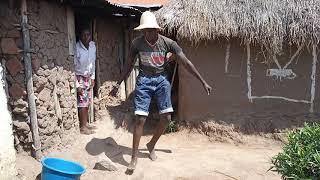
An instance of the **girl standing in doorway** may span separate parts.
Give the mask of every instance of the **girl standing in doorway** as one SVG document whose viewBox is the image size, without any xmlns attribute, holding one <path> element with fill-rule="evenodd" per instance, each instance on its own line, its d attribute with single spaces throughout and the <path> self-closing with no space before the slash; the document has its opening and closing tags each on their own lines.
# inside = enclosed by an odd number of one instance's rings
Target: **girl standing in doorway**
<svg viewBox="0 0 320 180">
<path fill-rule="evenodd" d="M 80 133 L 89 135 L 95 132 L 92 130 L 96 128 L 93 126 L 89 126 L 88 121 L 88 109 L 90 102 L 91 98 L 91 91 L 94 86 L 95 82 L 95 70 L 96 52 L 96 48 L 95 44 L 91 39 L 91 34 L 89 28 L 85 28 L 81 30 L 80 40 L 76 44 L 76 52 L 74 60 L 75 68 L 76 81 L 77 93 L 77 103 L 79 115 L 80 125 Z"/>
</svg>

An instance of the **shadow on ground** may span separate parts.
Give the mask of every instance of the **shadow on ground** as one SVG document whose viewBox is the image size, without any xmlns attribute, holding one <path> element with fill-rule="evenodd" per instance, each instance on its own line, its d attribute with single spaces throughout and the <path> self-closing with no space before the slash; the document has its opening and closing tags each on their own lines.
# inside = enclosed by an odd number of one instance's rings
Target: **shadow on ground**
<svg viewBox="0 0 320 180">
<path fill-rule="evenodd" d="M 108 137 L 104 139 L 94 138 L 87 144 L 85 148 L 88 153 L 93 156 L 97 156 L 103 153 L 112 161 L 116 163 L 120 164 L 124 166 L 128 166 L 130 164 L 124 159 L 124 155 L 128 155 L 131 156 L 131 153 L 132 149 L 128 147 L 120 145 L 111 137 Z M 138 156 L 138 158 L 149 158 L 149 154 L 147 149 L 146 148 L 144 149 L 139 149 Z M 159 151 L 167 153 L 172 153 L 172 151 L 171 150 L 163 149 L 156 149 L 156 151 Z"/>
<path fill-rule="evenodd" d="M 107 106 L 107 109 L 112 119 L 116 129 L 121 128 L 119 127 L 126 129 L 128 132 L 133 133 L 134 129 L 135 116 L 134 115 L 134 106 L 133 101 L 134 93 L 131 93 L 129 97 L 126 101 L 122 101 L 120 105 L 114 106 Z M 159 120 L 159 116 L 155 100 L 153 100 L 150 106 L 150 113 L 144 126 L 144 130 L 143 135 L 153 135 L 154 128 L 156 127 Z"/>
</svg>

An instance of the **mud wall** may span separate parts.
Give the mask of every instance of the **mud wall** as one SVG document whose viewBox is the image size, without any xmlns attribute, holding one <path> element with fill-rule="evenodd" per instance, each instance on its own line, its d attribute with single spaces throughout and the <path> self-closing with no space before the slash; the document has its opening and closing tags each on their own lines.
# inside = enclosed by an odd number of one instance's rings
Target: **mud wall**
<svg viewBox="0 0 320 180">
<path fill-rule="evenodd" d="M 68 45 L 68 40 L 66 16 L 66 8 L 55 2 L 47 1 L 28 1 L 28 14 L 30 29 L 31 51 L 33 74 L 33 82 L 36 99 L 36 107 L 42 150 L 45 150 L 55 145 L 64 144 L 68 143 L 74 134 L 78 133 L 78 125 L 76 109 L 76 98 L 74 94 L 74 77 L 72 72 L 73 62 L 72 56 L 69 56 Z M 21 33 L 19 29 L 19 9 L 8 16 L 0 16 L 1 58 L 7 69 L 6 78 L 8 83 L 9 101 L 12 112 L 15 146 L 18 151 L 31 151 L 32 138 L 30 130 L 30 119 L 28 115 L 28 108 L 25 79 L 23 58 L 20 52 L 23 48 Z"/>
<path fill-rule="evenodd" d="M 71 141 L 75 134 L 78 134 L 79 123 L 77 119 L 76 97 L 74 93 L 75 89 L 73 67 L 73 56 L 69 56 L 69 49 L 67 19 L 67 11 L 66 7 L 53 1 L 28 1 L 29 10 L 31 13 L 29 17 L 29 24 L 34 28 L 30 33 L 31 37 L 31 46 L 34 50 L 32 56 L 34 89 L 37 100 L 36 100 L 39 129 L 43 150 L 47 149 L 54 145 L 61 144 L 66 144 Z"/>
<path fill-rule="evenodd" d="M 16 155 L 14 147 L 14 142 L 12 128 L 12 121 L 11 116 L 8 110 L 7 103 L 7 98 L 5 90 L 5 84 L 2 82 L 5 82 L 3 78 L 3 70 L 1 66 L 0 69 L 0 80 L 1 78 L 0 85 L 0 101 L 1 121 L 2 123 L 0 127 L 0 160 L 1 158 L 0 165 L 0 177 L 7 180 L 13 180 L 17 174 L 17 172 L 15 166 Z"/>
<path fill-rule="evenodd" d="M 7 98 L 7 86 L 5 78 L 6 74 L 6 70 L 5 65 L 6 60 L 12 60 L 14 61 L 18 59 L 17 54 L 16 40 L 18 40 L 20 36 L 19 31 L 9 24 L 17 22 L 17 17 L 15 14 L 15 10 L 10 8 L 8 2 L 4 1 L 0 1 L 0 43 L 1 41 L 0 54 L 1 63 L 0 72 L 0 109 L 1 115 L 0 138 L 0 177 L 3 179 L 7 179 L 9 180 L 14 179 L 17 173 L 15 167 L 16 154 L 15 154 L 13 133 L 12 126 L 12 120 L 11 115 L 8 109 Z M 7 42 L 11 42 L 12 47 L 7 46 Z M 16 68 L 12 68 L 11 71 L 15 69 Z M 8 66 L 11 67 L 9 62 Z"/>
<path fill-rule="evenodd" d="M 107 21 L 106 18 L 101 17 L 96 18 L 97 25 L 96 23 L 97 45 L 97 64 L 99 64 L 99 68 L 95 69 L 98 71 L 95 76 L 100 76 L 96 79 L 99 79 L 99 90 L 97 96 L 102 98 L 106 98 L 114 85 L 120 76 L 120 72 L 121 62 L 123 58 L 123 31 L 121 22 L 116 20 L 117 19 L 109 17 Z M 110 101 L 106 99 L 100 101 L 96 105 L 96 110 L 106 110 L 106 107 Z M 120 95 L 115 100 L 120 100 Z"/>
<path fill-rule="evenodd" d="M 130 89 L 134 88 L 135 80 L 136 79 L 132 77 L 137 73 L 132 74 L 127 80 L 131 82 L 126 84 L 131 86 L 127 88 L 124 83 L 120 88 L 118 96 L 110 99 L 109 92 L 111 91 L 112 87 L 120 77 L 121 72 L 127 57 L 127 54 L 130 48 L 130 44 L 132 40 L 136 35 L 133 30 L 134 25 L 129 25 L 135 22 L 134 20 L 130 20 L 125 18 L 115 17 L 109 17 L 107 21 L 105 17 L 97 17 L 96 20 L 97 24 L 96 27 L 97 41 L 97 59 L 99 66 L 96 75 L 99 80 L 99 88 L 98 93 L 95 95 L 104 100 L 97 101 L 96 106 L 95 106 L 97 110 L 106 110 L 109 105 L 112 105 L 113 102 L 117 104 L 122 100 L 126 99 L 126 88 Z M 126 100 L 131 101 L 131 99 Z"/>
<path fill-rule="evenodd" d="M 226 65 L 225 57 L 226 53 L 227 42 L 221 41 L 213 41 L 200 44 L 195 47 L 190 45 L 191 43 L 184 41 L 180 41 L 185 53 L 198 69 L 203 76 L 213 88 L 213 95 L 207 96 L 200 82 L 193 77 L 181 66 L 179 70 L 179 120 L 193 124 L 197 124 L 198 122 L 211 121 L 233 127 L 237 131 L 249 134 L 263 132 L 278 132 L 284 129 L 303 125 L 304 121 L 315 121 L 319 120 L 319 83 L 316 84 L 315 107 L 315 113 L 309 114 L 310 104 L 290 102 L 285 100 L 273 99 L 254 99 L 252 103 L 248 100 L 247 69 L 247 57 L 246 47 L 241 45 L 239 41 L 233 40 L 230 47 L 230 57 L 228 63 L 228 72 L 225 71 Z M 269 64 L 264 57 L 259 47 L 251 47 L 251 88 L 253 96 L 279 96 L 299 100 L 310 100 L 312 63 L 312 59 L 311 52 L 304 49 L 297 58 L 288 68 L 292 70 L 298 76 L 294 79 L 278 79 L 274 77 L 265 76 L 268 68 L 277 68 L 276 64 L 269 59 Z M 283 57 L 278 59 L 282 66 L 288 62 L 296 49 L 291 49 L 291 53 L 288 47 L 285 51 Z"/>
<path fill-rule="evenodd" d="M 9 8 L 9 1 L 1 1 L 0 5 L 1 9 L 0 22 L 0 31 L 1 49 L 0 47 L 1 64 L 5 66 L 4 71 L 5 76 L 7 85 L 6 89 L 9 96 L 8 102 L 9 108 L 12 112 L 13 126 L 14 136 L 16 148 L 20 151 L 24 148 L 29 148 L 32 141 L 32 138 L 30 130 L 30 121 L 29 119 L 26 98 L 26 91 L 24 71 L 24 66 L 22 56 L 18 51 L 23 48 L 22 39 L 21 33 L 19 29 L 20 18 L 19 13 L 19 7 L 13 7 Z"/>
<path fill-rule="evenodd" d="M 112 119 L 116 127 L 120 127 L 122 123 L 125 119 L 130 119 L 128 115 L 127 116 L 128 108 L 131 104 L 131 100 L 126 100 L 125 89 L 124 83 L 120 88 L 119 92 L 116 97 L 109 96 L 109 94 L 116 82 L 120 77 L 121 68 L 124 58 L 125 48 L 124 35 L 124 31 L 122 22 L 120 18 L 112 17 L 107 18 L 98 16 L 100 17 L 96 17 L 96 32 L 95 32 L 97 36 L 95 40 L 97 47 L 96 77 L 96 83 L 98 90 L 95 95 L 95 120 L 108 119 Z"/>
<path fill-rule="evenodd" d="M 135 27 L 137 23 L 137 19 L 129 19 L 125 17 L 96 17 L 96 32 L 97 36 L 96 40 L 97 48 L 97 59 L 99 66 L 96 70 L 98 71 L 96 75 L 98 85 L 99 89 L 96 95 L 95 102 L 95 119 L 97 120 L 109 117 L 112 119 L 115 124 L 116 128 L 122 126 L 127 122 L 130 122 L 133 118 L 133 90 L 135 86 L 135 76 L 137 75 L 136 71 L 132 72 L 126 83 L 123 83 L 120 87 L 118 95 L 112 98 L 109 94 L 113 86 L 120 77 L 120 73 L 123 67 L 123 64 L 126 60 L 132 39 L 138 34 L 133 31 L 133 27 Z"/>
</svg>

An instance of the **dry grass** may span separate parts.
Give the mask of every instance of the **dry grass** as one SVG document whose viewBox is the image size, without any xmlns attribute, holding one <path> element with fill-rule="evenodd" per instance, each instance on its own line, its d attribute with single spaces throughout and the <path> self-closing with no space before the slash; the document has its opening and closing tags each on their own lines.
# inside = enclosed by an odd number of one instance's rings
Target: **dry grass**
<svg viewBox="0 0 320 180">
<path fill-rule="evenodd" d="M 299 45 L 303 44 L 318 43 L 320 38 L 320 0 L 173 0 L 157 12 L 158 17 L 162 26 L 171 33 L 177 33 L 177 37 L 190 40 L 195 43 L 204 40 L 214 39 L 219 37 L 223 37 L 228 39 L 234 37 L 239 37 L 245 42 L 256 43 L 263 44 L 266 48 L 271 49 L 276 53 L 280 52 L 285 41 L 291 44 Z"/>
</svg>

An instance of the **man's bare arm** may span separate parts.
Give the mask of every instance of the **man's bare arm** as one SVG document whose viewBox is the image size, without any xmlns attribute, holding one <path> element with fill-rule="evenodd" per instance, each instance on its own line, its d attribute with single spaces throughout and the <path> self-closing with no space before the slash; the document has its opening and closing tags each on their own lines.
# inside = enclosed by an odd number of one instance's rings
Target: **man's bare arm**
<svg viewBox="0 0 320 180">
<path fill-rule="evenodd" d="M 122 73 L 121 74 L 120 78 L 117 82 L 118 85 L 120 85 L 122 81 L 123 81 L 128 78 L 129 75 L 133 69 L 136 62 L 136 60 L 135 55 L 131 54 L 130 54 L 127 62 L 125 62 L 124 68 Z"/>
<path fill-rule="evenodd" d="M 134 55 L 132 54 L 131 53 L 128 59 L 129 60 L 125 62 L 123 71 L 120 76 L 119 81 L 118 79 L 117 83 L 110 92 L 109 95 L 116 97 L 114 96 L 116 96 L 120 85 L 122 81 L 123 81 L 127 78 L 128 78 L 129 75 L 134 67 L 136 60 Z"/>
<path fill-rule="evenodd" d="M 176 55 L 180 58 L 177 58 L 177 62 L 181 65 L 183 65 L 187 70 L 190 73 L 195 77 L 201 82 L 205 89 L 209 96 L 209 93 L 210 95 L 212 89 L 203 78 L 192 63 L 191 62 L 185 55 L 183 52 L 181 52 Z"/>
</svg>

